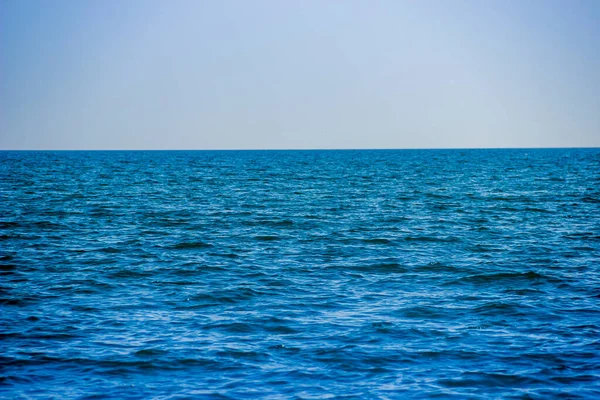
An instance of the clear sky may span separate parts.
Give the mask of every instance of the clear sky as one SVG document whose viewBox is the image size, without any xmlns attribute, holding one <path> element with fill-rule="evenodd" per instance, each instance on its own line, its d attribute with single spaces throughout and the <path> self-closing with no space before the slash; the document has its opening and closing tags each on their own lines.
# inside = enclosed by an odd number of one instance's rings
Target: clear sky
<svg viewBox="0 0 600 400">
<path fill-rule="evenodd" d="M 600 147 L 600 0 L 430 0 L 351 1 L 331 0 L 273 1 L 258 0 L 0 0 L 0 149 L 207 149 L 525 147 Z"/>
</svg>

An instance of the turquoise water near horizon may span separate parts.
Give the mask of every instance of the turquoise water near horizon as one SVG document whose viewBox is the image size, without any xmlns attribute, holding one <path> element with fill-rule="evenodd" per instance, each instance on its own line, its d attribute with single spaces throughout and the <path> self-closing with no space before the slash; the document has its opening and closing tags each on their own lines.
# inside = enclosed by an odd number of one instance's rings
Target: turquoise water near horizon
<svg viewBox="0 0 600 400">
<path fill-rule="evenodd" d="M 450 150 L 158 151 L 0 151 L 0 396 L 4 398 L 232 398 L 437 398 L 594 399 L 600 396 L 600 149 L 458 149 Z"/>
</svg>

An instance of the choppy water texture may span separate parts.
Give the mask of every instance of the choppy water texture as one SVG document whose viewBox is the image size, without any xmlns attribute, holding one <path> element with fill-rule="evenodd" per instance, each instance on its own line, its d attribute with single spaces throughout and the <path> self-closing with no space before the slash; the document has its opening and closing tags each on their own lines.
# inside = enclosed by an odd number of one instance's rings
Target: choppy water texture
<svg viewBox="0 0 600 400">
<path fill-rule="evenodd" d="M 0 152 L 0 397 L 9 398 L 445 398 L 600 398 L 600 149 L 540 150 L 160 152 Z"/>
</svg>

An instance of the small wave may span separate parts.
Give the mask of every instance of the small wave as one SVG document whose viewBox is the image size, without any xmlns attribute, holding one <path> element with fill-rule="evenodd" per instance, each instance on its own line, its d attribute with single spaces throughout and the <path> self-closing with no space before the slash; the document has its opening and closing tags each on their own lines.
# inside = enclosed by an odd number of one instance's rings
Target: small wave
<svg viewBox="0 0 600 400">
<path fill-rule="evenodd" d="M 249 333 L 253 332 L 257 329 L 250 324 L 246 323 L 238 322 L 233 322 L 231 323 L 223 323 L 204 325 L 203 328 L 205 330 L 220 330 L 228 332 L 237 334 L 238 333 Z"/>
<path fill-rule="evenodd" d="M 475 245 L 468 248 L 469 251 L 476 253 L 486 253 L 495 252 L 500 250 L 501 249 L 497 246 L 486 244 L 475 244 Z"/>
<path fill-rule="evenodd" d="M 34 383 L 34 379 L 27 377 L 15 375 L 9 375 L 5 376 L 0 376 L 0 386 L 2 385 L 19 384 L 30 385 Z"/>
<path fill-rule="evenodd" d="M 167 247 L 167 248 L 175 250 L 186 250 L 201 249 L 208 248 L 212 247 L 212 244 L 200 241 L 196 241 L 192 242 L 180 242 L 173 245 Z"/>
<path fill-rule="evenodd" d="M 392 262 L 371 264 L 364 265 L 360 265 L 348 267 L 342 267 L 345 269 L 354 270 L 367 273 L 399 273 L 406 272 L 408 268 L 398 263 Z"/>
<path fill-rule="evenodd" d="M 272 345 L 268 347 L 270 351 L 271 350 L 288 353 L 298 353 L 302 350 L 300 348 L 287 345 L 283 344 L 275 344 L 277 345 Z"/>
<path fill-rule="evenodd" d="M 591 203 L 595 204 L 600 203 L 600 198 L 598 198 L 590 196 L 586 196 L 581 199 L 581 200 L 586 203 Z"/>
<path fill-rule="evenodd" d="M 457 267 L 449 264 L 438 262 L 431 262 L 425 265 L 415 266 L 411 271 L 418 272 L 433 272 L 437 273 L 442 272 L 456 273 L 461 269 Z"/>
<path fill-rule="evenodd" d="M 58 332 L 59 333 L 51 333 L 35 334 L 37 333 L 29 334 L 25 334 L 21 337 L 26 340 L 41 340 L 64 341 L 69 341 L 78 337 L 78 335 L 66 333 L 62 333 Z"/>
<path fill-rule="evenodd" d="M 143 358 L 150 357 L 154 358 L 155 357 L 159 357 L 168 353 L 168 350 L 156 349 L 149 348 L 151 349 L 145 349 L 139 350 L 134 353 L 135 356 Z"/>
<path fill-rule="evenodd" d="M 243 225 L 252 226 L 257 226 L 276 227 L 285 228 L 294 226 L 294 221 L 287 219 L 283 219 L 281 220 L 251 220 L 242 222 Z"/>
<path fill-rule="evenodd" d="M 491 316 L 526 315 L 527 313 L 523 311 L 529 309 L 532 307 L 522 304 L 518 304 L 501 302 L 497 302 L 489 302 L 475 308 L 474 312 L 481 315 Z"/>
<path fill-rule="evenodd" d="M 289 325 L 294 325 L 294 320 L 286 318 L 282 318 L 275 316 L 270 316 L 272 317 L 258 319 L 257 322 L 260 325 L 266 330 L 270 332 L 281 333 L 295 333 L 298 332 Z"/>
<path fill-rule="evenodd" d="M 154 281 L 153 284 L 162 285 L 182 286 L 190 286 L 197 285 L 200 283 L 193 281 Z"/>
<path fill-rule="evenodd" d="M 425 196 L 430 198 L 439 199 L 452 199 L 453 197 L 449 195 L 444 195 L 437 193 L 426 193 Z"/>
<path fill-rule="evenodd" d="M 268 354 L 260 352 L 253 351 L 235 350 L 231 349 L 229 350 L 220 351 L 215 354 L 219 357 L 226 357 L 236 359 L 241 359 L 260 360 L 268 358 Z"/>
<path fill-rule="evenodd" d="M 38 299 L 35 298 L 30 296 L 25 296 L 23 297 L 4 297 L 0 298 L 0 305 L 12 306 L 16 306 L 19 307 L 28 305 Z"/>
<path fill-rule="evenodd" d="M 528 208 L 524 208 L 522 211 L 526 212 L 545 213 L 550 214 L 554 213 L 554 211 L 540 208 L 534 207 L 526 207 Z"/>
<path fill-rule="evenodd" d="M 409 307 L 399 310 L 400 314 L 406 317 L 411 318 L 438 318 L 447 317 L 451 315 L 447 310 L 442 308 L 429 306 L 417 306 L 413 307 Z"/>
<path fill-rule="evenodd" d="M 390 322 L 382 321 L 378 322 L 374 322 L 370 324 L 369 323 L 368 330 L 374 331 L 378 333 L 393 333 L 394 331 L 394 324 Z"/>
<path fill-rule="evenodd" d="M 140 270 L 128 269 L 121 269 L 110 274 L 109 276 L 112 278 L 136 278 L 152 276 L 152 273 L 150 272 Z"/>
<path fill-rule="evenodd" d="M 543 383 L 545 382 L 531 377 L 513 374 L 492 373 L 476 372 L 467 372 L 461 374 L 460 378 L 448 379 L 447 378 L 439 379 L 438 382 L 443 385 L 449 387 L 479 387 L 483 388 L 509 386 L 529 385 Z"/>
<path fill-rule="evenodd" d="M 62 224 L 49 221 L 37 221 L 33 223 L 34 228 L 47 229 L 63 229 L 66 227 Z"/>
<path fill-rule="evenodd" d="M 125 250 L 125 249 L 109 246 L 96 250 L 96 251 L 109 254 L 114 254 L 121 253 L 127 250 Z"/>
<path fill-rule="evenodd" d="M 505 293 L 513 294 L 521 296 L 527 296 L 529 295 L 542 293 L 542 291 L 534 289 L 528 288 L 523 288 L 521 289 L 507 289 L 506 288 Z"/>
<path fill-rule="evenodd" d="M 455 281 L 455 282 L 472 283 L 494 283 L 511 281 L 509 282 L 560 282 L 560 280 L 534 271 L 529 271 L 527 272 L 504 272 L 485 274 L 472 275 Z"/>
<path fill-rule="evenodd" d="M 279 236 L 273 235 L 258 235 L 254 237 L 255 240 L 262 241 L 277 241 L 283 239 Z"/>
<path fill-rule="evenodd" d="M 190 297 L 191 301 L 202 304 L 232 304 L 248 300 L 265 295 L 267 293 L 249 288 L 245 288 L 239 289 L 215 291 L 208 293 L 200 293 Z"/>
<path fill-rule="evenodd" d="M 395 216 L 385 216 L 385 215 L 381 217 L 381 222 L 386 223 L 403 223 L 411 220 L 410 219 L 409 217 Z"/>
<path fill-rule="evenodd" d="M 369 244 L 382 244 L 387 245 L 392 243 L 393 242 L 389 239 L 385 238 L 371 238 L 367 239 L 362 239 L 363 242 Z"/>
<path fill-rule="evenodd" d="M 0 271 L 13 271 L 17 270 L 18 267 L 16 265 L 12 264 L 0 264 Z"/>
<path fill-rule="evenodd" d="M 416 242 L 447 243 L 458 242 L 461 240 L 457 238 L 449 236 L 442 237 L 430 236 L 406 236 L 403 240 L 410 242 Z"/>
<path fill-rule="evenodd" d="M 572 233 L 562 236 L 565 238 L 575 240 L 600 240 L 600 235 L 595 234 L 591 232 L 579 232 L 577 233 Z"/>
</svg>

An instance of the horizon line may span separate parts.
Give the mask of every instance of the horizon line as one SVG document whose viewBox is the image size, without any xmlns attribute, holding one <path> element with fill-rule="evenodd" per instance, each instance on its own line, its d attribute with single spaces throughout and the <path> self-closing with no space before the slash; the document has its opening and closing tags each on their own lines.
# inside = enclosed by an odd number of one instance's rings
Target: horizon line
<svg viewBox="0 0 600 400">
<path fill-rule="evenodd" d="M 117 152 L 130 151 L 145 151 L 149 152 L 172 151 L 399 151 L 422 150 L 523 150 L 578 149 L 600 149 L 600 146 L 564 146 L 535 147 L 530 147 L 426 147 L 404 148 L 216 148 L 212 149 L 188 148 L 167 148 L 163 149 L 141 148 L 137 149 L 119 148 L 80 149 L 66 149 L 62 148 L 50 149 L 0 149 L 0 151 L 9 152 L 66 152 L 89 151 L 113 151 Z"/>
</svg>

